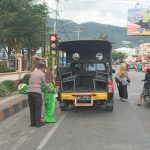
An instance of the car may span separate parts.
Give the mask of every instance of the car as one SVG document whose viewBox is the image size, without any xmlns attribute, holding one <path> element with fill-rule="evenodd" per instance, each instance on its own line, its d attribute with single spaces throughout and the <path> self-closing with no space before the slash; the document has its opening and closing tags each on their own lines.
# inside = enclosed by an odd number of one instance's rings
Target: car
<svg viewBox="0 0 150 150">
<path fill-rule="evenodd" d="M 63 111 L 68 110 L 70 104 L 76 107 L 80 106 L 83 107 L 105 104 L 106 106 L 106 110 L 113 111 L 114 99 L 114 87 L 112 75 L 116 71 L 112 69 L 112 47 L 110 42 L 105 40 L 79 40 L 77 41 L 66 41 L 60 43 L 58 49 L 64 52 L 66 52 L 67 58 L 66 66 L 62 66 L 57 65 L 57 78 L 56 83 L 59 89 L 58 96 L 58 100 L 60 104 L 60 109 Z"/>
</svg>

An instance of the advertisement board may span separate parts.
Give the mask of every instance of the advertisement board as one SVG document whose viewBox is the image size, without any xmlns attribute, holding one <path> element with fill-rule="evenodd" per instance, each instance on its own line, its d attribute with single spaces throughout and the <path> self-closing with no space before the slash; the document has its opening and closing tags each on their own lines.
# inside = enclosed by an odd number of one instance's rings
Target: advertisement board
<svg viewBox="0 0 150 150">
<path fill-rule="evenodd" d="M 128 35 L 150 35 L 150 8 L 131 8 L 133 9 L 128 9 L 128 17 L 127 32 Z"/>
</svg>

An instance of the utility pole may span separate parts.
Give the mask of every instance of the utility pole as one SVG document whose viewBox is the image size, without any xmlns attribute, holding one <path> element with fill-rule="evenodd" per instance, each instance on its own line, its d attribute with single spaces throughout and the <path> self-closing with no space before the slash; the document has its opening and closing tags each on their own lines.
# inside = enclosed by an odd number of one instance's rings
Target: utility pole
<svg viewBox="0 0 150 150">
<path fill-rule="evenodd" d="M 80 34 L 82 31 L 80 28 L 79 24 L 78 26 L 75 27 L 77 27 L 77 31 L 73 31 L 76 32 L 77 32 L 77 40 L 80 40 Z"/>
<path fill-rule="evenodd" d="M 43 50 L 44 48 L 43 53 L 44 58 L 46 54 L 46 48 L 45 43 L 46 37 L 45 36 L 46 24 L 46 17 L 44 15 L 44 41 Z M 43 0 L 43 4 L 45 5 L 45 3 L 46 5 L 45 0 Z"/>
<path fill-rule="evenodd" d="M 57 31 L 57 21 L 58 9 L 59 0 L 56 0 L 56 4 L 55 13 L 54 26 L 54 33 L 58 32 Z"/>
</svg>

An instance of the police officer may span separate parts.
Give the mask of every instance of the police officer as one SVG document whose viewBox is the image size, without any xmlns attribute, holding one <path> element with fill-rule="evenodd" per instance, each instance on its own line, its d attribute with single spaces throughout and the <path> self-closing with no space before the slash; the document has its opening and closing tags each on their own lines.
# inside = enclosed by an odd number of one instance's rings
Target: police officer
<svg viewBox="0 0 150 150">
<path fill-rule="evenodd" d="M 31 73 L 29 81 L 28 98 L 29 105 L 30 111 L 31 126 L 37 126 L 39 127 L 44 125 L 45 124 L 44 122 L 40 122 L 41 113 L 42 105 L 42 98 L 41 89 L 41 85 L 44 84 L 46 88 L 50 91 L 52 91 L 52 89 L 46 84 L 45 79 L 45 73 L 44 75 L 45 69 L 45 64 L 39 63 L 38 67 L 36 68 L 38 69 L 34 69 Z"/>
</svg>

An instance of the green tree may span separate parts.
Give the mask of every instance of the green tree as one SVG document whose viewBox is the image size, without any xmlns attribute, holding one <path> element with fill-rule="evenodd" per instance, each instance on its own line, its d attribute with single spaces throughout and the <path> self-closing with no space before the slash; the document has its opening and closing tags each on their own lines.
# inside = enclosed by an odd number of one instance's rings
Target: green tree
<svg viewBox="0 0 150 150">
<path fill-rule="evenodd" d="M 45 42 L 45 35 L 49 28 L 45 28 L 45 23 L 47 16 L 48 12 L 48 8 L 46 4 L 41 4 L 35 3 L 35 0 L 1 0 L 0 3 L 0 34 L 0 45 L 3 46 L 8 46 L 8 50 L 9 48 L 8 54 L 12 53 L 11 52 L 11 48 L 14 48 L 19 51 L 20 49 L 24 47 L 38 49 L 36 48 L 42 47 Z"/>
<path fill-rule="evenodd" d="M 118 62 L 122 63 L 123 61 L 127 56 L 128 55 L 122 52 L 118 52 L 114 51 L 112 54 L 112 58 L 114 62 Z"/>
</svg>

